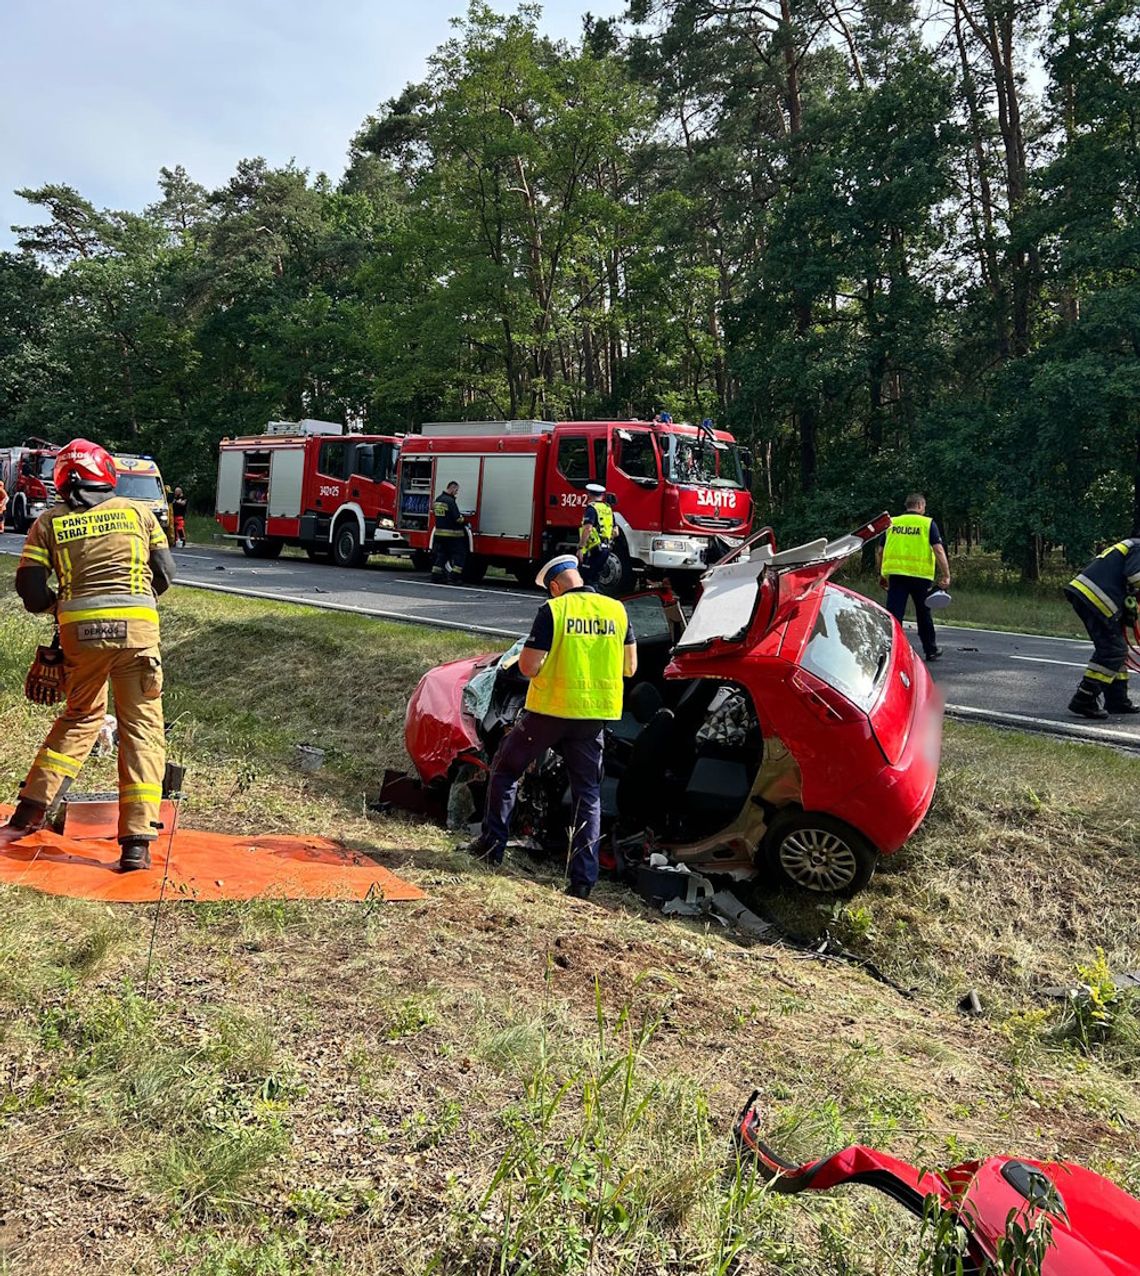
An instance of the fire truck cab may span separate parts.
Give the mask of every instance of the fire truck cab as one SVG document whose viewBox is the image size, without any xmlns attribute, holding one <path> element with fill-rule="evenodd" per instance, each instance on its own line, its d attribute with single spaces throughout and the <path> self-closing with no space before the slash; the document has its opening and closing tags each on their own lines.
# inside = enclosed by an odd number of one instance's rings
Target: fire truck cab
<svg viewBox="0 0 1140 1276">
<path fill-rule="evenodd" d="M 220 443 L 215 518 L 227 534 L 240 540 L 243 551 L 250 557 L 275 558 L 286 545 L 301 546 L 313 560 L 331 560 L 340 566 L 363 566 L 370 553 L 407 549 L 394 527 L 396 465 L 401 442 L 400 436 L 347 434 L 339 423 L 305 420 L 298 422 L 270 422 L 265 434 L 224 440 Z"/>
<path fill-rule="evenodd" d="M 8 505 L 5 517 L 7 526 L 14 532 L 25 533 L 37 517 L 56 502 L 57 496 L 54 481 L 55 459 L 60 447 L 37 438 L 26 439 L 23 445 L 0 450 L 0 476 L 8 496 Z"/>
<path fill-rule="evenodd" d="M 746 455 L 725 430 L 672 422 L 624 421 L 553 422 L 523 421 L 429 423 L 404 439 L 400 454 L 397 528 L 410 544 L 416 566 L 427 568 L 434 533 L 433 498 L 449 481 L 459 482 L 458 505 L 468 518 L 470 545 L 464 579 L 480 580 L 489 565 L 502 566 L 526 581 L 551 554 L 576 547 L 588 482 L 605 485 L 615 516 L 614 574 L 603 583 L 608 592 L 628 591 L 636 574 L 669 575 L 677 583 L 694 579 L 750 531 L 753 512 Z"/>
</svg>

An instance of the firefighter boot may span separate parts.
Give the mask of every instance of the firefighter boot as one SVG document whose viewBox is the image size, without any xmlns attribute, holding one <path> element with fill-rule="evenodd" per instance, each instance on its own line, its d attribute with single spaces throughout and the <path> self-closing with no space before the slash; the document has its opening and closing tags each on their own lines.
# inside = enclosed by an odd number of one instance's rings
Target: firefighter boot
<svg viewBox="0 0 1140 1276">
<path fill-rule="evenodd" d="M 151 865 L 150 842 L 141 838 L 121 841 L 121 854 L 118 868 L 122 872 L 126 872 L 149 869 Z"/>
<path fill-rule="evenodd" d="M 1077 690 L 1070 701 L 1068 707 L 1070 712 L 1086 718 L 1100 720 L 1105 719 L 1109 716 L 1107 711 L 1099 704 L 1099 695 L 1081 686 Z"/>
<path fill-rule="evenodd" d="M 1128 715 L 1140 713 L 1140 706 L 1129 699 L 1127 681 L 1122 679 L 1116 679 L 1105 691 L 1104 710 L 1111 715 Z"/>
<path fill-rule="evenodd" d="M 21 797 L 7 823 L 0 828 L 0 845 L 10 843 L 29 833 L 37 831 L 44 826 L 46 811 L 45 805 Z"/>
</svg>

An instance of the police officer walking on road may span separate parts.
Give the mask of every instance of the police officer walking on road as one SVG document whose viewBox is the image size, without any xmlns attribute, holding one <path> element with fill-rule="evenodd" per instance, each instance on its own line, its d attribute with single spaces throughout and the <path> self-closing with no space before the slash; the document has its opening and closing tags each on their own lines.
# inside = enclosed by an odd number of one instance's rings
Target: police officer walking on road
<svg viewBox="0 0 1140 1276">
<path fill-rule="evenodd" d="M 879 584 L 887 590 L 886 608 L 901 624 L 905 617 L 908 600 L 913 599 L 920 641 L 927 662 L 936 660 L 943 654 L 937 644 L 933 617 L 927 601 L 937 574 L 937 587 L 944 590 L 950 585 L 949 563 L 937 524 L 926 513 L 926 497 L 916 493 L 907 497 L 905 514 L 894 518 L 886 534 L 885 544 L 878 549 Z"/>
<path fill-rule="evenodd" d="M 458 481 L 450 481 L 435 499 L 433 509 L 435 524 L 433 545 L 434 555 L 431 579 L 440 583 L 459 584 L 467 556 L 467 533 L 466 520 L 459 508 L 456 499 L 459 489 Z"/>
<path fill-rule="evenodd" d="M 606 501 L 606 489 L 601 484 L 589 483 L 586 487 L 587 501 L 579 531 L 579 544 L 578 551 L 581 575 L 585 584 L 592 586 L 596 585 L 611 554 L 614 535 L 614 516 L 612 508 Z"/>
<path fill-rule="evenodd" d="M 519 658 L 518 670 L 530 680 L 524 711 L 503 740 L 492 762 L 482 832 L 466 849 L 494 864 L 502 863 L 519 780 L 529 766 L 551 747 L 561 754 L 568 773 L 572 804 L 572 829 L 567 894 L 585 900 L 598 878 L 604 722 L 620 719 L 623 702 L 623 677 L 632 677 L 638 665 L 635 638 L 623 604 L 585 587 L 574 556 L 566 553 L 549 561 L 539 572 L 535 581 L 550 592 L 550 600 L 540 607 Z"/>
<path fill-rule="evenodd" d="M 1103 719 L 1112 714 L 1137 714 L 1140 709 L 1128 696 L 1127 648 L 1123 625 L 1136 623 L 1140 590 L 1140 535 L 1115 543 L 1089 563 L 1065 588 L 1065 593 L 1092 640 L 1094 653 L 1068 706 L 1070 711 L 1086 718 Z"/>
<path fill-rule="evenodd" d="M 16 573 L 16 588 L 27 611 L 37 614 L 55 611 L 64 661 L 66 703 L 33 762 L 10 821 L 1 831 L 7 841 L 42 827 L 48 809 L 64 783 L 77 777 L 105 722 L 108 680 L 113 688 L 119 735 L 119 866 L 122 871 L 150 868 L 150 844 L 157 835 L 165 761 L 159 622 L 155 595 L 165 592 L 174 578 L 174 564 L 165 533 L 150 510 L 113 494 L 117 476 L 113 458 L 100 446 L 78 438 L 62 448 L 56 459 L 54 482 L 61 501 L 40 515 L 28 533 Z M 58 580 L 57 592 L 47 583 L 52 572 Z"/>
</svg>

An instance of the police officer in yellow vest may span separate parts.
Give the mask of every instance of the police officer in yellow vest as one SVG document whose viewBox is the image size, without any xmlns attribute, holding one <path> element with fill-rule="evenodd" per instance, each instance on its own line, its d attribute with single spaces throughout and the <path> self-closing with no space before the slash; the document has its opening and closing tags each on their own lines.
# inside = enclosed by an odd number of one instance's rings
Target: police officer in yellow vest
<svg viewBox="0 0 1140 1276">
<path fill-rule="evenodd" d="M 937 645 L 933 618 L 926 601 L 937 576 L 938 589 L 946 589 L 950 582 L 949 563 L 939 530 L 932 518 L 926 516 L 926 499 L 916 492 L 906 499 L 906 513 L 894 519 L 878 552 L 880 583 L 887 591 L 886 607 L 901 623 L 905 617 L 908 599 L 913 599 L 920 641 L 927 661 L 937 660 L 942 654 Z"/>
<path fill-rule="evenodd" d="M 22 787 L 16 810 L 3 831 L 6 841 L 40 827 L 63 782 L 77 777 L 100 732 L 107 707 L 107 683 L 113 688 L 119 735 L 119 818 L 120 868 L 125 871 L 150 867 L 149 843 L 156 838 L 165 763 L 159 624 L 155 596 L 165 591 L 174 579 L 174 565 L 166 536 L 150 509 L 113 495 L 117 474 L 112 457 L 100 446 L 77 438 L 57 455 L 54 479 L 60 502 L 41 514 L 28 533 L 16 574 L 16 588 L 26 609 L 36 614 L 55 611 L 64 658 L 66 705 L 47 736 Z M 47 582 L 53 572 L 59 587 L 54 592 Z"/>
<path fill-rule="evenodd" d="M 598 875 L 603 749 L 603 724 L 621 717 L 623 701 L 623 677 L 632 677 L 637 667 L 635 637 L 622 602 L 598 594 L 584 585 L 575 556 L 567 553 L 551 560 L 540 571 L 535 581 L 552 596 L 539 610 L 519 658 L 518 670 L 530 680 L 525 709 L 496 752 L 490 773 L 482 833 L 466 849 L 496 864 L 502 862 L 520 777 L 549 748 L 557 749 L 566 764 L 572 800 L 572 831 L 568 894 L 587 899 Z"/>
<path fill-rule="evenodd" d="M 615 523 L 612 507 L 605 501 L 606 489 L 601 484 L 589 483 L 586 487 L 588 502 L 584 509 L 579 532 L 579 544 L 578 553 L 582 578 L 586 584 L 592 586 L 596 584 L 612 551 Z"/>
</svg>

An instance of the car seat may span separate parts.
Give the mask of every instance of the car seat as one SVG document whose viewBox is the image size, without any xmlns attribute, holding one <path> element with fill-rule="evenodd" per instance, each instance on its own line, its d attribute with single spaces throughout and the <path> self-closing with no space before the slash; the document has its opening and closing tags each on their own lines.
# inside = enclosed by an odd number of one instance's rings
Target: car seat
<svg viewBox="0 0 1140 1276">
<path fill-rule="evenodd" d="M 655 822 L 660 826 L 663 813 L 662 793 L 665 773 L 670 757 L 675 735 L 676 721 L 672 711 L 663 707 L 658 709 L 634 742 L 629 761 L 617 784 L 616 799 L 617 810 L 623 822 L 631 826 L 644 827 Z"/>
<path fill-rule="evenodd" d="M 664 703 L 662 693 L 653 682 L 643 681 L 630 689 L 626 696 L 625 704 L 621 718 L 607 728 L 612 737 L 627 744 L 632 744 Z"/>
</svg>

